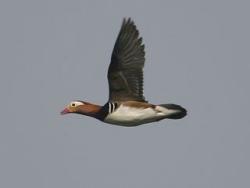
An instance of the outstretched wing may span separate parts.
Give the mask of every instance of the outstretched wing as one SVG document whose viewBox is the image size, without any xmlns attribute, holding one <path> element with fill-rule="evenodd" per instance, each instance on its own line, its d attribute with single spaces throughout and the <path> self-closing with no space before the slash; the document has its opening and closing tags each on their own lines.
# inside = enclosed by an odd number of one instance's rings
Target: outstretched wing
<svg viewBox="0 0 250 188">
<path fill-rule="evenodd" d="M 130 19 L 124 19 L 118 36 L 114 47 L 108 72 L 109 90 L 109 101 L 126 101 L 130 100 L 135 101 L 145 101 L 143 94 L 143 70 L 145 59 L 145 55 L 144 46 L 142 43 L 142 38 L 138 36 L 140 35 L 133 21 L 129 18 Z"/>
</svg>

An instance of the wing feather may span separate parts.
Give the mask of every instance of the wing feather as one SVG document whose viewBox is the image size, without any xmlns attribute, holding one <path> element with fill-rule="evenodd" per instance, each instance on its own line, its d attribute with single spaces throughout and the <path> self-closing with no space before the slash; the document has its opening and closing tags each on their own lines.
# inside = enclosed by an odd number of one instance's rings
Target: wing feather
<svg viewBox="0 0 250 188">
<path fill-rule="evenodd" d="M 145 55 L 144 46 L 142 43 L 142 39 L 143 38 L 139 37 L 139 33 L 133 21 L 129 18 L 130 19 L 124 19 L 119 33 L 112 53 L 111 61 L 108 72 L 109 88 L 109 101 L 125 101 L 130 100 L 137 101 L 141 101 L 145 102 L 145 99 L 143 95 L 143 70 L 145 59 Z"/>
</svg>

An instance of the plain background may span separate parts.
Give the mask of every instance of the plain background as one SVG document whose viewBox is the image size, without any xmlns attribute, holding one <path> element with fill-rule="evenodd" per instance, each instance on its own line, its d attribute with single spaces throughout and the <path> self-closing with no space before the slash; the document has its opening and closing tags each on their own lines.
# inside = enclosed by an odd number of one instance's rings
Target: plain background
<svg viewBox="0 0 250 188">
<path fill-rule="evenodd" d="M 250 99 L 250 46 L 249 1 L 216 0 L 138 1 L 128 0 L 124 1 L 44 0 L 0 0 L 0 83 L 1 88 L 0 111 L 0 188 L 56 188 L 80 187 L 93 188 L 101 187 L 112 188 L 171 188 L 222 188 L 249 187 L 250 165 L 249 161 L 250 155 L 249 147 L 250 139 Z M 78 99 L 104 105 L 108 97 L 108 86 L 106 76 L 111 54 L 123 17 L 132 17 L 138 28 L 146 46 L 145 93 L 146 99 L 155 104 L 164 103 L 177 103 L 188 109 L 188 117 L 177 121 L 167 120 L 133 128 L 126 128 L 109 125 L 87 117 L 76 115 L 60 116 L 59 112 L 72 100 Z"/>
</svg>

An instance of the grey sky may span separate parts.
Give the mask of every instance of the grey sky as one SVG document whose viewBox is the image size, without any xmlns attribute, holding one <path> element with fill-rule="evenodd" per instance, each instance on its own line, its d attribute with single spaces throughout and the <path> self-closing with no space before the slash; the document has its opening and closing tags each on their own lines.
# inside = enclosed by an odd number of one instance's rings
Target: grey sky
<svg viewBox="0 0 250 188">
<path fill-rule="evenodd" d="M 70 187 L 147 188 L 185 187 L 196 188 L 222 188 L 249 187 L 250 162 L 249 164 L 250 122 L 249 108 L 250 84 L 250 48 L 249 1 L 218 0 L 206 1 L 159 1 L 135 1 L 129 0 L 123 1 L 35 0 L 10 1 L 2 0 L 0 4 L 0 83 L 1 87 L 0 130 L 0 187 L 7 188 L 19 187 L 24 188 L 66 188 Z M 133 17 L 146 46 L 145 87 L 144 92 L 147 100 L 153 103 L 176 103 L 188 108 L 188 117 L 177 121 L 167 120 L 133 128 L 126 128 L 108 125 L 87 117 L 76 115 L 60 116 L 59 113 L 69 101 L 77 99 L 103 104 L 107 101 L 108 89 L 106 74 L 111 54 L 123 17 Z"/>
</svg>

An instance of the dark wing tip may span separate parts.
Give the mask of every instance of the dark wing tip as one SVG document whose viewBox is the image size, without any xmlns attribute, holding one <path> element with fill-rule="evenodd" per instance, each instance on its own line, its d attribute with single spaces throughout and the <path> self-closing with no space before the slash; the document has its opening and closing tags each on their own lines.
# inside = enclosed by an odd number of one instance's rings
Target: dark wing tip
<svg viewBox="0 0 250 188">
<path fill-rule="evenodd" d="M 133 31 L 137 34 L 138 37 L 139 35 L 139 31 L 137 29 L 135 24 L 133 20 L 129 17 L 130 18 L 123 18 L 122 27 L 121 25 L 121 30 L 130 31 L 130 32 Z"/>
<path fill-rule="evenodd" d="M 134 22 L 131 18 L 131 17 L 126 18 L 125 16 L 123 19 L 123 24 L 121 25 L 128 24 L 126 23 L 134 24 Z"/>
<path fill-rule="evenodd" d="M 143 43 L 143 39 L 144 38 L 140 37 L 139 32 L 133 20 L 129 17 L 130 18 L 124 18 L 116 41 L 112 55 L 112 60 L 110 61 L 119 61 L 117 60 L 123 58 L 127 57 L 131 57 L 130 61 L 132 57 L 142 59 L 141 64 L 142 68 L 145 60 L 145 47 Z"/>
</svg>

